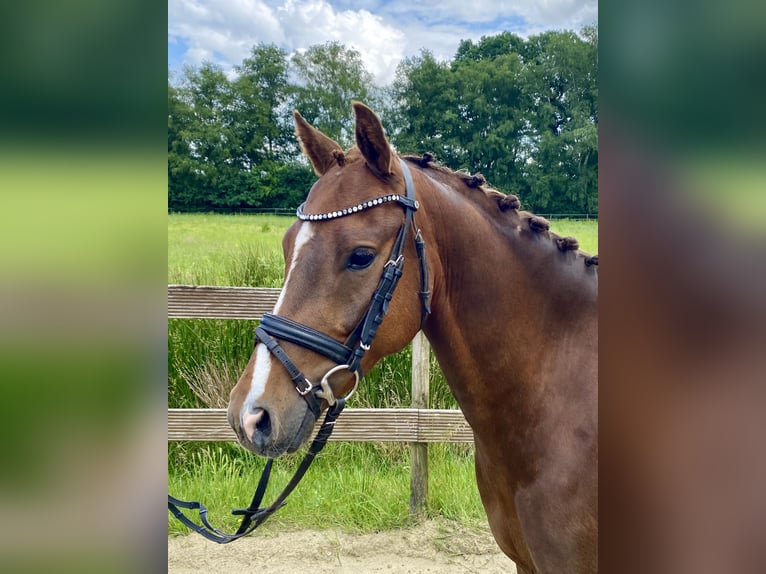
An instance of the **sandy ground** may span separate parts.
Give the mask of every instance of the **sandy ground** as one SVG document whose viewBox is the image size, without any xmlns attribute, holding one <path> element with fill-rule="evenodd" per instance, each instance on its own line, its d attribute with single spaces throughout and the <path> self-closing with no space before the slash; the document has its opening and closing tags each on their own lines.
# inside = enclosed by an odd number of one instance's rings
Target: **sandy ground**
<svg viewBox="0 0 766 574">
<path fill-rule="evenodd" d="M 195 572 L 227 573 L 266 572 L 272 574 L 322 574 L 326 573 L 357 574 L 369 573 L 408 574 L 424 573 L 445 574 L 469 573 L 484 574 L 516 573 L 515 565 L 497 547 L 489 531 L 468 529 L 447 521 L 427 521 L 415 527 L 380 533 L 354 535 L 335 530 L 320 531 L 306 530 L 262 534 L 258 533 L 227 545 L 217 545 L 196 534 L 168 538 L 168 572 L 179 574 Z"/>
</svg>

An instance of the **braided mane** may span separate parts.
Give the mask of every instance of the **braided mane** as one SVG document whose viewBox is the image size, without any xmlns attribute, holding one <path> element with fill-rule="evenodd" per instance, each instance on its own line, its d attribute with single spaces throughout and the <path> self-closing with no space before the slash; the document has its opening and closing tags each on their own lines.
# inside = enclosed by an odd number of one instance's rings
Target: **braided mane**
<svg viewBox="0 0 766 574">
<path fill-rule="evenodd" d="M 519 198 L 515 195 L 503 193 L 496 189 L 489 187 L 484 176 L 480 173 L 472 174 L 463 170 L 455 171 L 446 166 L 435 161 L 434 155 L 430 152 L 426 152 L 422 156 L 410 155 L 403 155 L 402 158 L 424 169 L 429 169 L 458 178 L 467 188 L 479 190 L 496 203 L 498 210 L 498 214 L 506 212 L 514 213 L 523 220 L 531 231 L 537 234 L 545 234 L 552 239 L 559 251 L 579 251 L 579 243 L 577 239 L 571 236 L 563 237 L 550 230 L 550 222 L 546 219 L 526 211 L 520 211 L 521 205 Z M 598 265 L 598 255 L 585 256 L 584 262 L 587 267 Z"/>
</svg>

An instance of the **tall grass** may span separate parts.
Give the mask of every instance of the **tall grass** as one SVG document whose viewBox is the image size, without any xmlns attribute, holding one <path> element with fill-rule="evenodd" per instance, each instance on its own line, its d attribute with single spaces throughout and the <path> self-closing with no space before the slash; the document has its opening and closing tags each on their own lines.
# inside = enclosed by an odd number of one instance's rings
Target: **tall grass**
<svg viewBox="0 0 766 574">
<path fill-rule="evenodd" d="M 406 526 L 409 522 L 409 450 L 405 444 L 331 443 L 326 447 L 284 509 L 268 522 L 269 528 L 337 526 L 360 532 Z M 169 214 L 168 219 L 168 283 L 274 287 L 282 285 L 284 269 L 280 238 L 295 218 L 258 215 Z M 172 408 L 220 406 L 252 353 L 254 320 L 168 320 L 168 404 Z M 230 529 L 236 524 L 228 509 L 248 505 L 264 461 L 232 443 L 168 443 L 169 491 L 180 498 L 202 500 L 210 508 L 211 521 Z M 486 522 L 475 482 L 471 445 L 434 444 L 429 447 L 430 483 L 427 513 L 478 525 Z M 390 408 L 410 405 L 411 347 L 383 360 L 365 377 L 350 406 L 357 407 Z M 558 233 L 577 237 L 583 250 L 597 253 L 597 222 L 554 220 L 551 228 Z M 456 402 L 432 356 L 430 403 L 433 408 L 457 408 Z M 268 496 L 275 497 L 291 475 L 300 458 L 300 453 L 277 460 Z M 187 532 L 175 520 L 169 522 L 170 533 Z M 203 388 L 213 383 L 217 389 Z"/>
<path fill-rule="evenodd" d="M 196 319 L 170 319 L 168 323 L 168 364 L 169 378 L 168 403 L 171 408 L 194 408 L 220 405 L 202 400 L 192 387 L 208 381 L 216 382 L 222 388 L 207 393 L 218 396 L 226 396 L 247 363 L 253 348 L 255 321 Z M 390 408 L 409 406 L 411 402 L 411 390 L 409 382 L 411 374 L 411 347 L 409 346 L 399 353 L 385 358 L 371 371 L 366 375 L 353 400 L 353 407 Z M 431 360 L 430 403 L 433 408 L 457 408 L 457 404 L 433 356 Z M 228 373 L 230 378 L 227 382 L 224 376 Z"/>
<path fill-rule="evenodd" d="M 168 282 L 178 284 L 271 287 L 281 287 L 284 266 L 281 245 L 282 237 L 295 218 L 269 215 L 168 214 Z"/>
<path fill-rule="evenodd" d="M 406 445 L 387 443 L 330 443 L 316 460 L 302 482 L 288 499 L 288 504 L 267 522 L 273 528 L 319 528 L 337 527 L 350 531 L 367 532 L 404 527 L 411 523 L 409 512 L 409 451 Z M 193 444 L 171 443 L 169 447 L 169 492 L 185 500 L 202 500 L 209 510 L 211 522 L 231 532 L 239 519 L 229 514 L 232 507 L 246 507 L 250 502 L 265 461 L 230 443 L 203 443 Z M 428 516 L 442 516 L 470 525 L 486 524 L 474 478 L 472 449 L 466 445 L 435 444 L 428 448 L 431 474 Z M 282 457 L 275 462 L 265 499 L 268 504 L 276 497 L 292 476 L 302 457 L 300 452 Z M 169 532 L 174 535 L 188 532 L 184 526 L 172 519 L 169 523 Z"/>
<path fill-rule="evenodd" d="M 581 250 L 590 254 L 598 254 L 598 222 L 593 220 L 555 219 L 551 221 L 551 230 L 563 236 L 573 236 L 578 240 Z"/>
</svg>

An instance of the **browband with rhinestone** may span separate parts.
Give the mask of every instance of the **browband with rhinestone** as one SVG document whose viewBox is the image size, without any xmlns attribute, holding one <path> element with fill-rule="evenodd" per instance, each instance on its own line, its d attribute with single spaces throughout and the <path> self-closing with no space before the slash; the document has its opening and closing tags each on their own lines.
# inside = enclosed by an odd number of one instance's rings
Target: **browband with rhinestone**
<svg viewBox="0 0 766 574">
<path fill-rule="evenodd" d="M 355 206 L 340 210 L 326 213 L 316 214 L 310 214 L 304 213 L 303 209 L 305 205 L 305 202 L 298 207 L 296 215 L 300 220 L 307 221 L 329 220 L 357 213 L 366 209 L 380 205 L 387 202 L 395 201 L 413 210 L 418 210 L 419 204 L 417 201 L 398 194 L 392 194 L 383 196 L 363 202 Z"/>
</svg>

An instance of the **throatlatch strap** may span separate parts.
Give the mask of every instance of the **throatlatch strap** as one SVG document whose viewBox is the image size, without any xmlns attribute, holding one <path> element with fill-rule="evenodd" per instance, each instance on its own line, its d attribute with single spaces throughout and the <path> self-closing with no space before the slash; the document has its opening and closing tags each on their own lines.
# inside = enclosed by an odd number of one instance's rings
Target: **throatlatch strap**
<svg viewBox="0 0 766 574">
<path fill-rule="evenodd" d="M 419 260 L 421 283 L 421 289 L 419 293 L 422 304 L 421 326 L 427 317 L 431 312 L 429 283 L 430 285 L 429 270 L 424 241 L 420 230 L 415 226 L 413 213 L 419 206 L 415 199 L 414 184 L 410 170 L 405 161 L 400 158 L 400 163 L 405 181 L 407 197 L 413 202 L 414 208 L 411 210 L 407 210 L 407 215 L 406 226 L 411 224 L 415 233 L 415 243 L 417 255 Z"/>
<path fill-rule="evenodd" d="M 421 288 L 419 293 L 422 305 L 421 320 L 421 327 L 427 317 L 431 312 L 430 300 L 431 294 L 429 287 L 430 283 L 429 270 L 427 259 L 427 253 L 425 247 L 425 242 L 422 237 L 420 229 L 418 229 L 415 236 L 415 244 L 420 266 Z"/>
</svg>

